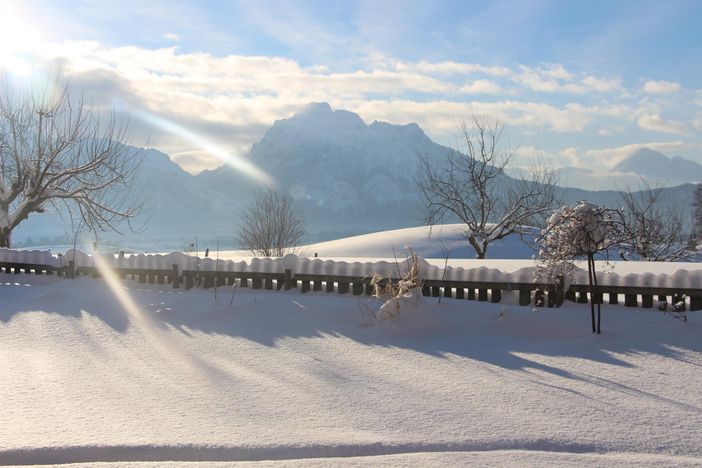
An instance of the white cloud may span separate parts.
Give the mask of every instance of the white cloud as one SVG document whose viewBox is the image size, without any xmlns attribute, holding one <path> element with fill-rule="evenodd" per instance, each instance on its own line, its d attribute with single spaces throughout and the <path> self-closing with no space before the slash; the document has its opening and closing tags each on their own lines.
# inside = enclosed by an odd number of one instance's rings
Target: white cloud
<svg viewBox="0 0 702 468">
<path fill-rule="evenodd" d="M 545 70 L 541 70 L 542 75 L 550 78 L 558 80 L 569 81 L 574 78 L 573 74 L 565 69 L 562 64 L 555 64 L 550 68 Z"/>
<path fill-rule="evenodd" d="M 421 61 L 416 63 L 406 62 L 399 62 L 395 64 L 395 68 L 400 71 L 411 71 L 424 73 L 449 74 L 462 74 L 466 75 L 473 74 L 484 74 L 499 77 L 509 76 L 512 72 L 508 67 L 485 66 L 477 64 L 463 63 L 452 61 L 433 62 Z"/>
<path fill-rule="evenodd" d="M 702 107 L 702 90 L 698 90 L 695 92 L 696 98 L 694 101 L 696 105 Z"/>
<path fill-rule="evenodd" d="M 477 80 L 469 84 L 465 85 L 460 88 L 460 93 L 471 94 L 507 94 L 507 92 L 498 84 L 493 81 L 487 80 Z"/>
<path fill-rule="evenodd" d="M 678 92 L 681 88 L 680 84 L 674 82 L 666 81 L 655 81 L 651 80 L 646 82 L 643 88 L 644 92 L 651 94 L 669 94 Z"/>
<path fill-rule="evenodd" d="M 654 131 L 682 135 L 687 135 L 689 132 L 688 126 L 681 122 L 673 120 L 665 120 L 657 113 L 647 113 L 639 118 L 637 122 L 641 128 Z"/>
<path fill-rule="evenodd" d="M 164 39 L 171 41 L 178 42 L 180 41 L 180 37 L 177 34 L 173 33 L 165 33 L 163 36 Z"/>
<path fill-rule="evenodd" d="M 594 76 L 588 75 L 583 78 L 582 81 L 583 85 L 594 91 L 605 93 L 613 92 L 622 90 L 621 79 L 607 79 L 599 78 Z"/>
<path fill-rule="evenodd" d="M 566 166 L 583 167 L 579 157 L 580 152 L 578 148 L 574 147 L 568 147 L 558 152 L 560 156 L 568 162 L 565 164 L 561 164 L 562 166 Z"/>
<path fill-rule="evenodd" d="M 176 46 L 158 49 L 135 47 L 106 47 L 96 42 L 72 41 L 60 43 L 43 42 L 35 53 L 47 58 L 64 57 L 70 65 L 75 84 L 86 87 L 107 108 L 119 103 L 126 109 L 142 109 L 169 119 L 238 154 L 244 153 L 275 120 L 288 117 L 311 101 L 326 101 L 336 108 L 358 112 L 367 122 L 376 119 L 399 123 L 417 122 L 435 139 L 456 135 L 458 119 L 476 113 L 499 117 L 509 126 L 519 127 L 519 134 L 529 139 L 545 132 L 555 134 L 587 132 L 606 134 L 615 126 L 623 131 L 638 124 L 641 128 L 678 134 L 688 134 L 687 126 L 679 121 L 661 119 L 661 109 L 646 100 L 635 109 L 616 95 L 592 105 L 591 92 L 607 93 L 622 89 L 621 81 L 567 70 L 561 64 L 539 69 L 521 66 L 515 75 L 509 68 L 454 62 L 398 62 L 379 55 L 370 55 L 359 69 L 318 64 L 304 66 L 290 58 L 240 55 L 218 56 L 202 53 L 182 53 Z M 184 140 L 160 134 L 154 129 L 149 142 L 167 152 L 177 154 L 176 160 L 194 170 L 216 165 L 218 160 L 210 159 Z M 504 98 L 524 90 L 513 83 L 546 93 L 567 93 L 568 101 L 564 103 L 562 97 Z M 554 162 L 574 155 L 552 153 Z M 690 128 L 699 124 L 688 120 Z"/>
<path fill-rule="evenodd" d="M 580 85 L 572 83 L 566 83 L 562 82 L 572 80 L 572 75 L 561 66 L 545 70 L 541 69 L 536 69 L 521 65 L 520 68 L 520 73 L 513 75 L 512 79 L 516 82 L 534 91 L 550 93 L 563 92 L 577 94 L 581 94 L 585 92 L 585 88 Z"/>
<path fill-rule="evenodd" d="M 475 101 L 471 102 L 459 102 L 444 100 L 425 102 L 395 99 L 396 100 L 361 100 L 351 103 L 351 109 L 357 111 L 368 120 L 386 120 L 397 123 L 405 123 L 416 122 L 430 133 L 452 134 L 456 132 L 457 122 L 460 117 L 473 114 L 483 114 L 497 117 L 507 125 L 531 128 L 541 128 L 558 133 L 579 132 L 584 130 L 596 116 L 605 116 L 620 115 L 628 111 L 622 106 L 594 106 L 590 107 L 572 103 L 562 107 L 536 102 L 510 101 L 488 102 Z"/>
<path fill-rule="evenodd" d="M 592 75 L 581 75 L 580 79 L 574 73 L 567 71 L 561 64 L 557 64 L 548 69 L 536 68 L 532 68 L 521 64 L 519 73 L 513 75 L 512 79 L 529 89 L 540 92 L 551 93 L 583 94 L 589 92 L 609 93 L 623 91 L 620 78 L 603 78 Z"/>
</svg>

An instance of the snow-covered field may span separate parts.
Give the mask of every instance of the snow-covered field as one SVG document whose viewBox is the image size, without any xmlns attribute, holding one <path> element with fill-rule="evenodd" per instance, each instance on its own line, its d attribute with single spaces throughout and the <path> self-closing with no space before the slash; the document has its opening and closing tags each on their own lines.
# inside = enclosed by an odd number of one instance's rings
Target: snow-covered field
<svg viewBox="0 0 702 468">
<path fill-rule="evenodd" d="M 319 293 L 236 291 L 220 288 L 215 301 L 212 290 L 182 290 L 125 283 L 117 296 L 104 281 L 85 278 L 73 281 L 25 275 L 1 275 L 0 280 L 0 402 L 0 463 L 192 461 L 285 461 L 297 466 L 346 464 L 447 466 L 471 464 L 538 465 L 702 465 L 699 429 L 702 425 L 702 317 L 692 312 L 686 324 L 655 311 L 604 306 L 604 335 L 590 335 L 588 309 L 582 306 L 540 311 L 474 302 L 430 299 L 406 310 L 399 325 L 370 325 L 355 297 Z"/>
<path fill-rule="evenodd" d="M 164 286 L 90 279 L 64 280 L 49 276 L 0 274 L 0 464 L 74 463 L 79 465 L 170 466 L 274 465 L 301 466 L 369 465 L 376 466 L 442 466 L 489 465 L 512 466 L 702 466 L 702 371 L 702 312 L 690 312 L 687 324 L 655 310 L 604 305 L 603 335 L 591 335 L 588 306 L 569 303 L 561 309 L 533 309 L 468 301 L 425 299 L 404 308 L 399 324 L 374 324 L 366 314 L 380 305 L 376 299 L 347 295 L 219 288 L 215 299 L 213 290 L 177 290 Z M 354 258 L 367 253 L 387 257 L 388 239 L 430 255 L 431 243 L 422 244 L 419 229 L 375 235 L 355 243 L 326 243 L 329 250 L 318 249 L 321 256 Z M 698 264 L 686 264 L 688 270 L 700 269 Z"/>
</svg>

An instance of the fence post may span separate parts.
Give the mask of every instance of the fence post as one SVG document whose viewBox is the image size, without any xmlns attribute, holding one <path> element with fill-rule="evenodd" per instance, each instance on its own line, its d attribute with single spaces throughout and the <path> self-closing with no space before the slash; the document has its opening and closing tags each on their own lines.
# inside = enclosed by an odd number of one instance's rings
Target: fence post
<svg viewBox="0 0 702 468">
<path fill-rule="evenodd" d="M 171 280 L 173 288 L 178 288 L 179 286 L 179 269 L 177 264 L 173 264 L 172 267 L 172 271 L 171 276 L 172 274 Z"/>
<path fill-rule="evenodd" d="M 292 273 L 290 269 L 285 269 L 284 274 L 284 288 L 286 291 L 291 289 L 292 287 Z"/>
<path fill-rule="evenodd" d="M 501 289 L 497 288 L 493 288 L 491 291 L 491 302 L 494 303 L 499 303 L 501 300 Z"/>
<path fill-rule="evenodd" d="M 352 285 L 352 294 L 355 295 L 361 295 L 363 292 L 363 283 L 361 282 L 355 281 Z"/>
<path fill-rule="evenodd" d="M 75 279 L 75 265 L 74 261 L 69 261 L 68 271 L 66 273 L 68 278 L 73 279 Z"/>
<path fill-rule="evenodd" d="M 534 306 L 537 307 L 543 307 L 544 305 L 544 290 L 540 288 L 534 291 Z"/>
<path fill-rule="evenodd" d="M 527 289 L 520 289 L 519 292 L 519 302 L 520 306 L 526 306 L 530 305 L 531 301 L 531 290 Z"/>
<path fill-rule="evenodd" d="M 488 290 L 486 289 L 479 289 L 478 292 L 478 301 L 485 302 L 488 300 Z"/>
<path fill-rule="evenodd" d="M 556 276 L 555 289 L 555 306 L 558 307 L 562 306 L 565 300 L 565 278 L 561 275 Z"/>
<path fill-rule="evenodd" d="M 641 295 L 642 299 L 642 303 L 641 307 L 644 308 L 652 308 L 653 306 L 653 296 L 648 294 L 643 294 Z"/>
</svg>

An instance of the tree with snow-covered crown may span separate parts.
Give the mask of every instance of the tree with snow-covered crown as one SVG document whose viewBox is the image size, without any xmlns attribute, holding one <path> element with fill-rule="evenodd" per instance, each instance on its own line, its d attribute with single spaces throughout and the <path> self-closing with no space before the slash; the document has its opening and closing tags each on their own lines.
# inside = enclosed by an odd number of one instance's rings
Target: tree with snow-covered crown
<svg viewBox="0 0 702 468">
<path fill-rule="evenodd" d="M 86 226 L 94 232 L 107 229 L 117 230 L 118 223 L 137 214 L 140 205 L 128 193 L 134 175 L 141 161 L 141 154 L 128 151 L 123 142 L 126 135 L 125 127 L 119 125 L 113 115 L 102 121 L 83 99 L 71 99 L 69 95 L 70 82 L 56 83 L 48 78 L 41 86 L 22 91 L 12 86 L 6 76 L 0 74 L 0 247 L 10 247 L 12 231 L 33 213 L 43 213 L 47 208 L 67 209 L 70 215 L 82 218 Z"/>
<path fill-rule="evenodd" d="M 619 238 L 617 228 L 609 209 L 582 201 L 572 206 L 564 206 L 554 212 L 548 220 L 547 225 L 539 238 L 541 245 L 538 255 L 536 274 L 537 279 L 551 283 L 556 283 L 557 279 L 570 277 L 576 267 L 574 261 L 586 257 L 588 266 L 589 286 L 591 309 L 592 329 L 593 333 L 601 333 L 601 312 L 597 292 L 597 279 L 594 261 L 595 254 L 606 250 L 617 243 Z M 597 314 L 595 314 L 595 303 L 597 303 Z"/>
</svg>

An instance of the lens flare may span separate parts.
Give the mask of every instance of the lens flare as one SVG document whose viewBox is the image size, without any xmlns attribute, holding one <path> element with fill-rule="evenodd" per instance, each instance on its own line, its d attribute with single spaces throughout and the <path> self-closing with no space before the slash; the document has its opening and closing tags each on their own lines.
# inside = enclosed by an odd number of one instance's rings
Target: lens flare
<svg viewBox="0 0 702 468">
<path fill-rule="evenodd" d="M 98 269 L 103 279 L 112 293 L 127 313 L 130 320 L 137 328 L 138 332 L 149 345 L 156 355 L 163 360 L 171 363 L 182 370 L 187 376 L 197 376 L 206 381 L 211 380 L 205 371 L 206 364 L 185 352 L 175 343 L 170 340 L 166 333 L 162 332 L 157 321 L 139 307 L 127 290 L 119 277 L 103 255 L 96 252 L 92 256 L 94 266 Z"/>
<path fill-rule="evenodd" d="M 267 173 L 250 162 L 242 158 L 232 154 L 209 141 L 205 138 L 170 120 L 143 110 L 138 109 L 130 112 L 130 114 L 145 122 L 171 134 L 179 137 L 197 146 L 208 153 L 214 156 L 229 166 L 264 185 L 271 187 L 276 185 L 274 179 Z"/>
<path fill-rule="evenodd" d="M 119 278 L 115 272 L 105 259 L 102 254 L 94 253 L 92 257 L 95 266 L 98 270 L 112 293 L 122 306 L 131 319 L 135 320 L 141 324 L 147 324 L 152 320 L 141 310 L 127 291 Z"/>
</svg>

